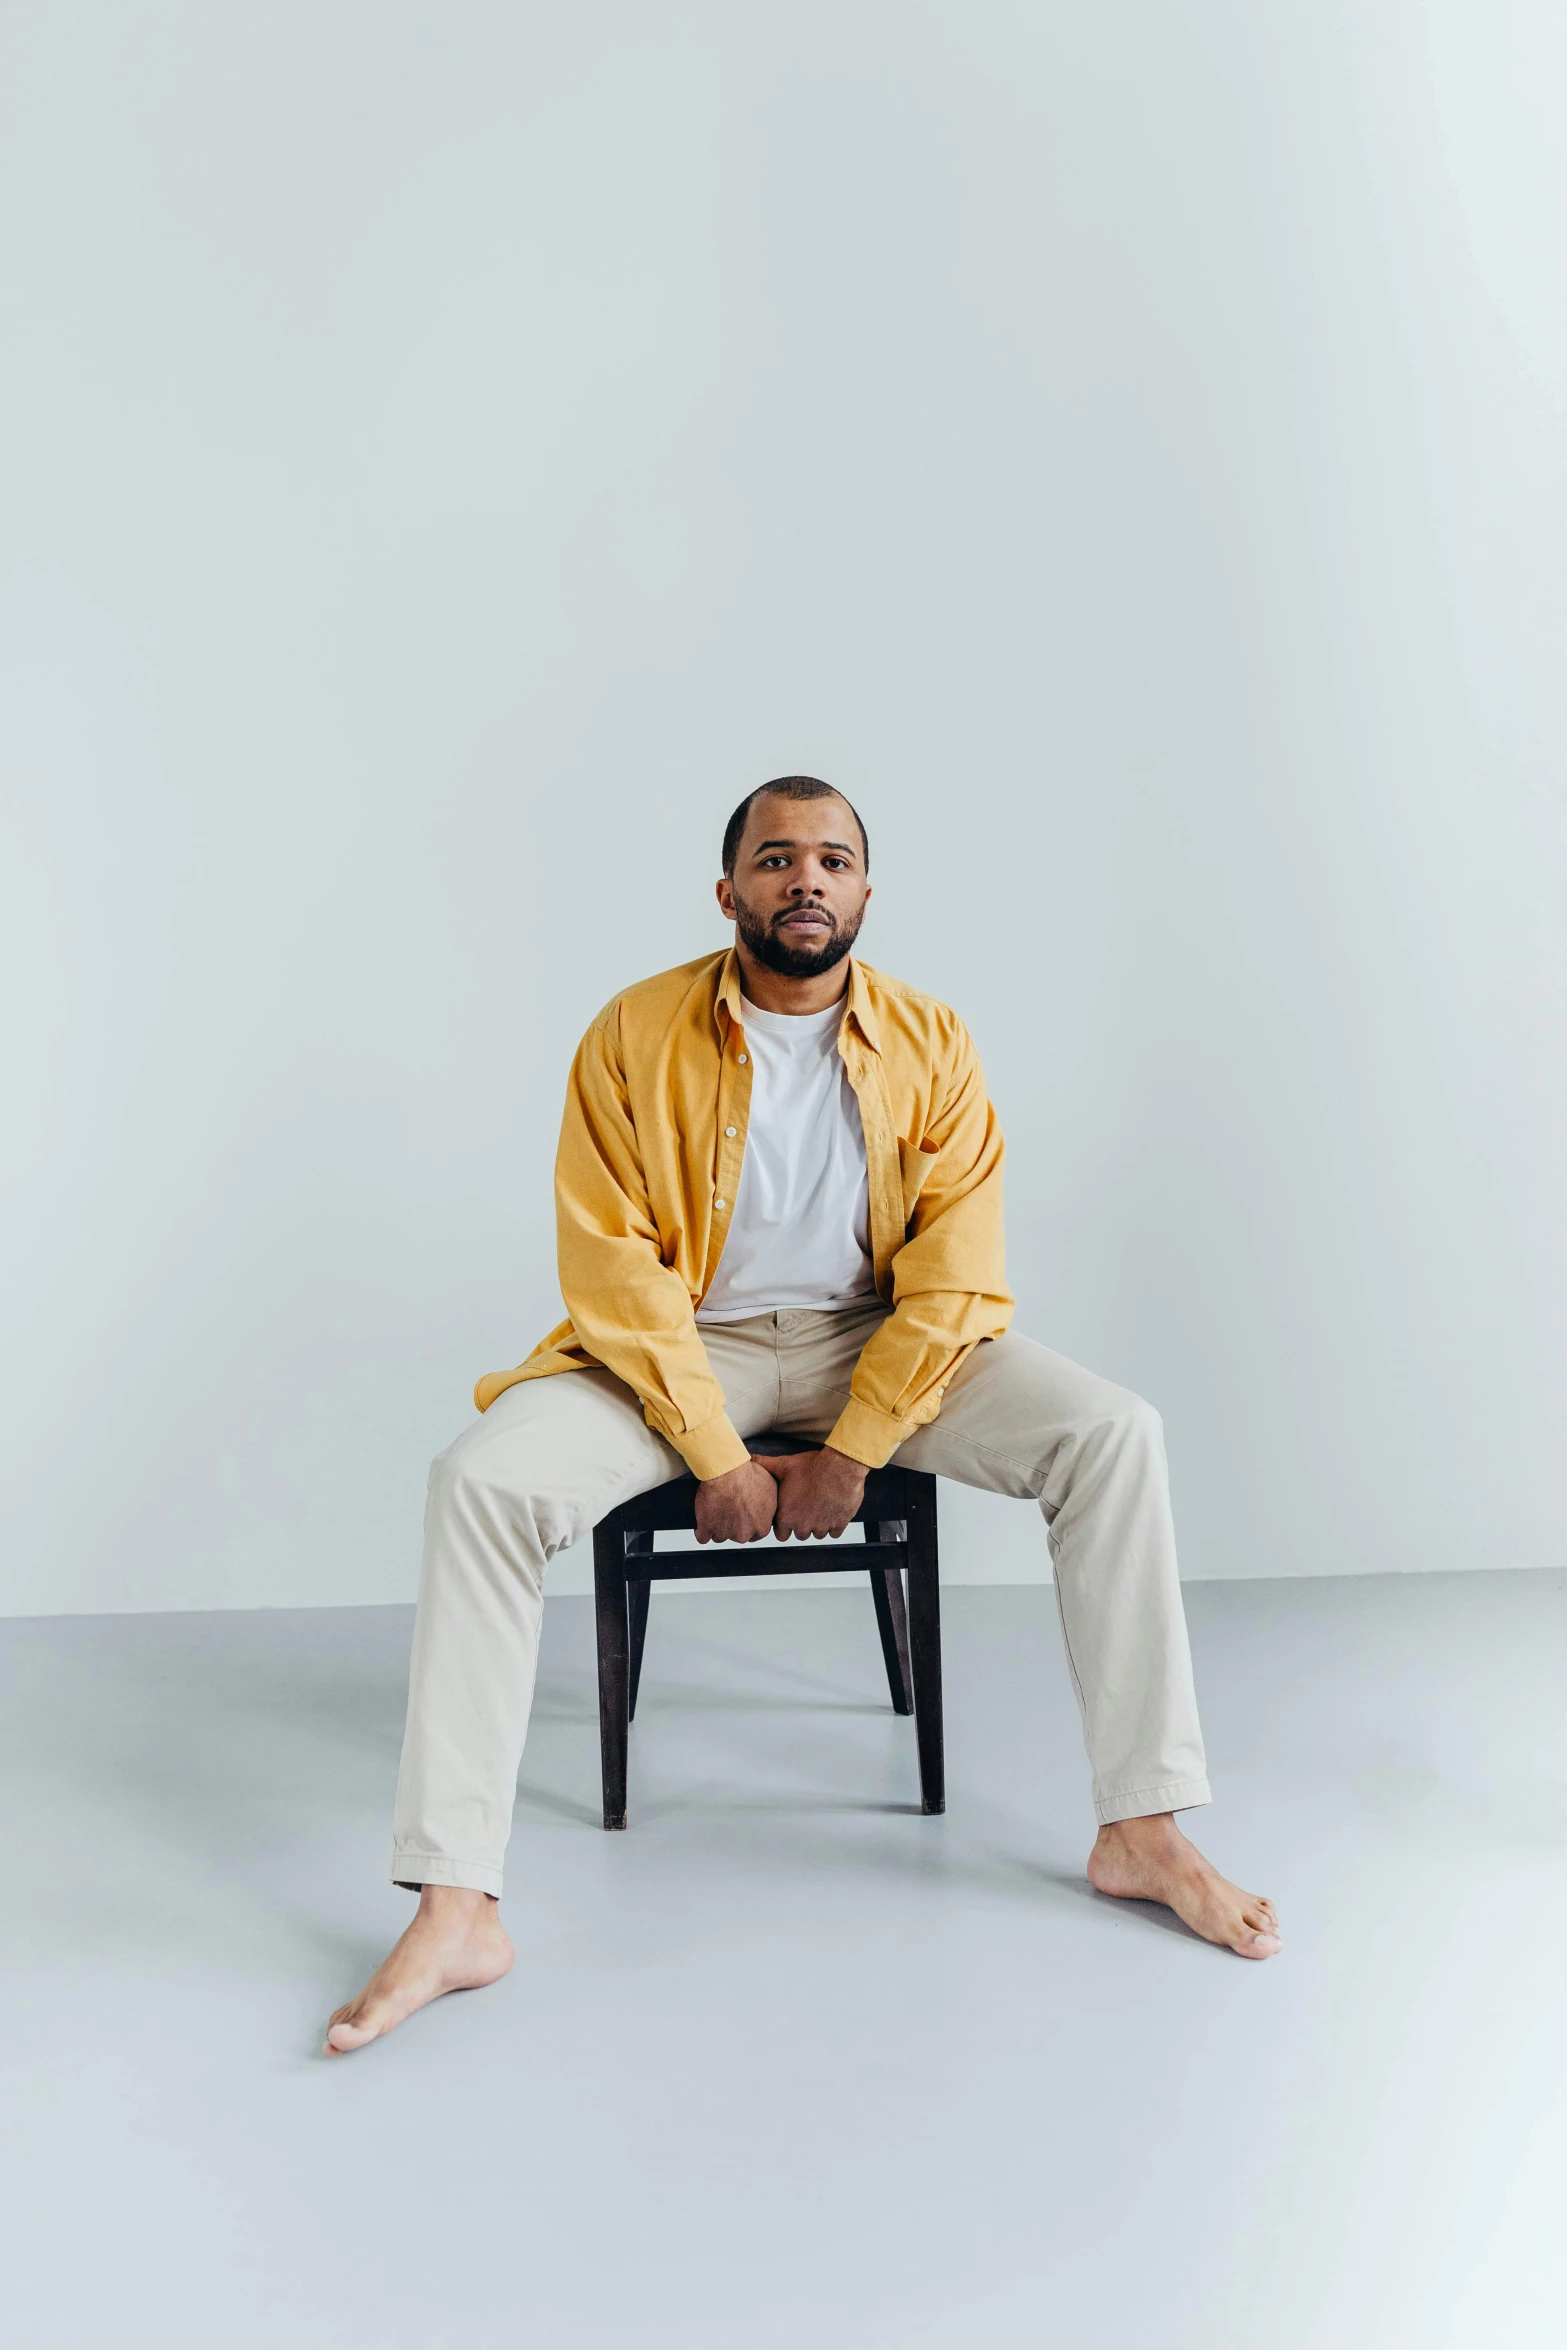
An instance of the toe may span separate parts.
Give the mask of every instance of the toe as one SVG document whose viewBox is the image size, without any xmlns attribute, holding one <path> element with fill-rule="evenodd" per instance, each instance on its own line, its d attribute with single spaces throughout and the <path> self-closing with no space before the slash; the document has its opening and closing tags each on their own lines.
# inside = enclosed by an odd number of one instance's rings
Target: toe
<svg viewBox="0 0 1567 2350">
<path fill-rule="evenodd" d="M 374 2028 L 341 2016 L 333 2019 L 326 2034 L 326 2049 L 328 2053 L 342 2053 L 355 2050 L 377 2036 Z"/>
<path fill-rule="evenodd" d="M 372 2003 L 362 1996 L 346 2004 L 331 2015 L 325 2041 L 326 2053 L 341 2053 L 356 2049 L 378 2035 L 384 2026 Z"/>
</svg>

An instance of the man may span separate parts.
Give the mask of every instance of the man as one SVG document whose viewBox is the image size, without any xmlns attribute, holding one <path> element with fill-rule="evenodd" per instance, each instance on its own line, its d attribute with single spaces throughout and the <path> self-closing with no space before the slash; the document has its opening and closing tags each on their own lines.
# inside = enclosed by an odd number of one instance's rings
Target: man
<svg viewBox="0 0 1567 2350">
<path fill-rule="evenodd" d="M 953 1012 L 850 957 L 870 894 L 866 831 L 848 801 L 816 778 L 788 777 L 759 788 L 730 819 L 717 895 L 735 946 L 626 990 L 592 1023 L 573 1066 L 556 1172 L 559 1267 L 569 1316 L 520 1367 L 479 1381 L 480 1420 L 434 1463 L 394 1837 L 393 1880 L 421 1893 L 417 1917 L 361 1995 L 331 2019 L 329 2049 L 360 2047 L 442 1993 L 495 1981 L 513 1961 L 497 1904 L 534 1677 L 546 1562 L 625 1498 L 691 1469 L 698 1541 L 841 1535 L 861 1502 L 866 1473 L 897 1453 L 908 1465 L 1039 1503 L 1047 1523 L 1060 1615 L 1092 1769 L 1099 1830 L 1087 1874 L 1101 1892 L 1164 1902 L 1205 1939 L 1258 1959 L 1281 1948 L 1273 1905 L 1226 1882 L 1177 1829 L 1174 1812 L 1209 1800 L 1177 1571 L 1160 1419 L 1143 1400 L 1015 1334 L 1003 1274 L 1000 1136 L 970 1039 Z M 762 1461 L 745 1440 L 771 1428 L 817 1439 L 819 1450 Z"/>
</svg>

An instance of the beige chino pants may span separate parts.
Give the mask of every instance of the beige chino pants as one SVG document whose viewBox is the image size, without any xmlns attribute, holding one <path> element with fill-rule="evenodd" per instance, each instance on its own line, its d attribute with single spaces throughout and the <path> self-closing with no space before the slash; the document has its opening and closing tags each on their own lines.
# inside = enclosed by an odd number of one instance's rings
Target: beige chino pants
<svg viewBox="0 0 1567 2350">
<path fill-rule="evenodd" d="M 534 1683 L 547 1563 L 621 1501 L 684 1472 L 682 1457 L 648 1427 L 634 1393 L 607 1369 L 552 1375 L 511 1387 L 432 1464 L 406 1732 L 394 1819 L 394 1881 L 462 1886 L 498 1895 Z M 1037 1502 L 1045 1518 L 1063 1634 L 1092 1769 L 1094 1805 L 1101 1823 L 1209 1801 L 1178 1576 L 1160 1417 L 1146 1402 L 1026 1338 L 1010 1334 L 978 1345 L 951 1380 L 939 1416 L 899 1449 L 900 1462 L 990 1491 Z M 879 1303 L 840 1312 L 783 1311 L 702 1330 L 733 1424 L 745 1438 L 771 1430 L 822 1440 L 839 1416 L 862 1345 L 887 1309 Z"/>
</svg>

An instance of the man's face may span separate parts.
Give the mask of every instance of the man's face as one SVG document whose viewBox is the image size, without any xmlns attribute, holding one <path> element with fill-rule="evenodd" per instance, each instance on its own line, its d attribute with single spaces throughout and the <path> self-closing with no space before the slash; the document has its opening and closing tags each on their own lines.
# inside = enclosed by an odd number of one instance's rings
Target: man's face
<svg viewBox="0 0 1567 2350">
<path fill-rule="evenodd" d="M 858 934 L 869 895 L 859 826 L 847 804 L 835 796 L 800 801 L 764 794 L 750 809 L 732 875 L 718 883 L 719 902 L 726 916 L 736 922 L 742 942 L 763 966 L 788 977 L 811 977 L 832 968 L 848 954 Z"/>
</svg>

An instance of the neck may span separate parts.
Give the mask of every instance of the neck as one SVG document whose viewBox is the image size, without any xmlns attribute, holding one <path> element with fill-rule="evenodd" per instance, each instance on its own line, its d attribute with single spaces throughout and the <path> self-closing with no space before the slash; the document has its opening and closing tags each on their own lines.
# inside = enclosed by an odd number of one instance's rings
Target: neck
<svg viewBox="0 0 1567 2350">
<path fill-rule="evenodd" d="M 823 973 L 795 978 L 778 973 L 760 963 L 737 937 L 736 948 L 744 995 L 761 1011 L 803 1016 L 824 1011 L 844 997 L 849 983 L 850 957 L 845 956 L 842 961 Z"/>
</svg>

